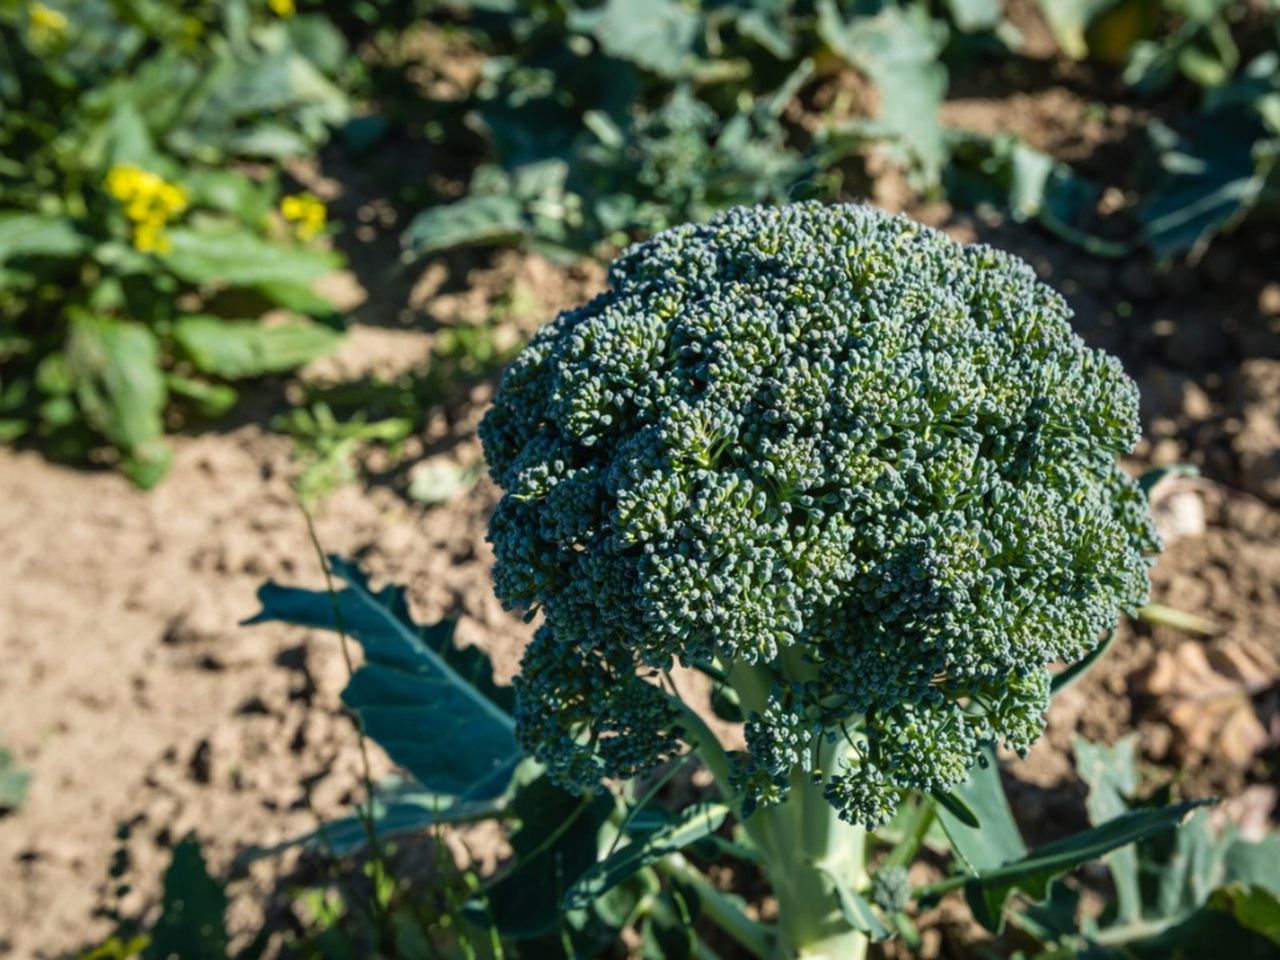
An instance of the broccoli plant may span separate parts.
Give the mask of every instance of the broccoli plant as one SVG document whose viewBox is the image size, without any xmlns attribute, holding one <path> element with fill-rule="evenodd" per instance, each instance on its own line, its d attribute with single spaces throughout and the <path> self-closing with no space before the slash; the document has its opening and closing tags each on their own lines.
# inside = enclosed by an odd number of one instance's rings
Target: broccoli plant
<svg viewBox="0 0 1280 960">
<path fill-rule="evenodd" d="M 908 909 L 962 889 L 976 920 L 995 932 L 1013 915 L 1026 930 L 1075 866 L 1176 827 L 1196 803 L 1107 807 L 1112 816 L 1083 833 L 1028 851 L 1002 791 L 995 748 L 1025 751 L 1042 732 L 1051 695 L 1095 662 L 1119 616 L 1145 602 L 1149 561 L 1158 548 L 1143 487 L 1116 464 L 1138 439 L 1137 392 L 1119 364 L 1072 333 L 1068 305 L 1019 259 L 859 205 L 733 209 L 700 226 L 677 227 L 633 248 L 612 266 L 608 291 L 543 328 L 506 371 L 480 434 L 502 496 L 490 523 L 499 597 L 541 621 L 513 688 L 494 686 L 484 654 L 452 645 L 449 623 L 416 626 L 398 588 L 374 591 L 353 564 L 331 561 L 348 586 L 334 594 L 266 585 L 258 618 L 346 630 L 368 658 L 343 695 L 365 731 L 411 776 L 376 791 L 358 815 L 308 838 L 344 853 L 367 837 L 492 816 L 511 823 L 514 864 L 491 880 L 462 914 L 480 942 L 502 940 L 516 957 L 600 956 L 629 926 L 646 940 L 645 956 L 707 957 L 696 935 L 709 922 L 760 960 L 864 957 L 869 941 L 913 932 Z M 762 923 L 698 868 L 725 856 L 761 869 L 777 900 L 777 922 Z M 674 683 L 675 667 L 709 674 L 722 719 L 736 718 L 737 740 L 718 735 Z M 721 795 L 671 810 L 661 802 L 664 779 L 698 757 Z M 929 887 L 914 887 L 906 871 L 923 847 L 949 860 L 951 873 Z M 1151 934 L 1141 924 L 1107 931 L 1112 946 Z"/>
<path fill-rule="evenodd" d="M 1116 463 L 1138 440 L 1138 393 L 1117 360 L 1085 345 L 1071 330 L 1066 302 L 1016 258 L 865 207 L 801 204 L 779 209 L 739 207 L 703 225 L 672 229 L 632 249 L 612 266 L 609 291 L 543 329 L 508 370 L 480 432 L 493 477 L 506 491 L 491 521 L 497 592 L 507 605 L 544 615 L 517 679 L 517 738 L 561 785 L 580 791 L 645 773 L 688 746 L 698 751 L 743 819 L 779 900 L 779 933 L 788 955 L 853 957 L 866 941 L 844 917 L 832 872 L 861 887 L 865 830 L 887 823 L 910 790 L 937 797 L 963 782 L 985 742 L 1025 751 L 1043 730 L 1053 663 L 1083 659 L 1124 612 L 1146 599 L 1148 558 L 1158 547 L 1141 490 Z M 673 692 L 668 673 L 676 664 L 704 670 L 733 689 L 745 710 L 745 749 L 729 754 Z"/>
</svg>

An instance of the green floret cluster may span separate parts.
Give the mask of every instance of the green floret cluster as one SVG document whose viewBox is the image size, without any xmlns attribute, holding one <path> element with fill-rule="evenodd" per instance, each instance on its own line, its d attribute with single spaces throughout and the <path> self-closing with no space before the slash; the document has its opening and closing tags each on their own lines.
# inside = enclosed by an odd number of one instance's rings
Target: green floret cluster
<svg viewBox="0 0 1280 960">
<path fill-rule="evenodd" d="M 939 232 L 865 206 L 807 203 L 781 208 L 738 208 L 703 225 L 675 228 L 629 250 L 611 267 L 607 292 L 542 329 L 508 370 L 480 432 L 493 477 L 505 492 L 491 523 L 497 590 L 506 605 L 545 614 L 518 679 L 518 730 L 524 744 L 563 783 L 582 788 L 645 771 L 681 747 L 680 719 L 657 680 L 674 662 L 768 671 L 772 689 L 749 716 L 737 780 L 762 804 L 781 801 L 797 771 L 808 771 L 845 819 L 874 826 L 890 815 L 902 790 L 942 791 L 964 779 L 982 742 L 997 741 L 1023 751 L 1040 735 L 1049 694 L 1048 665 L 1087 655 L 1122 612 L 1145 602 L 1148 557 L 1157 547 L 1143 493 L 1116 463 L 1138 440 L 1138 393 L 1116 360 L 1087 346 L 1071 331 L 1067 304 L 1017 258 L 984 246 L 962 246 Z M 848 744 L 837 767 L 823 772 L 810 761 L 836 737 Z"/>
</svg>

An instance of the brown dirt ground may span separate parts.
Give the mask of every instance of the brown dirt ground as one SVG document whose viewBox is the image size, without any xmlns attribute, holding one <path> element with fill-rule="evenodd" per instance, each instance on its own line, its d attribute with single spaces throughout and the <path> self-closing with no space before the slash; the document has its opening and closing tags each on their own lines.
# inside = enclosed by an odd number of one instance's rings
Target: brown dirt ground
<svg viewBox="0 0 1280 960">
<path fill-rule="evenodd" d="M 55 958 L 109 933 L 103 907 L 133 914 L 152 909 L 172 843 L 190 831 L 198 833 L 215 868 L 226 870 L 240 849 L 281 841 L 345 810 L 358 793 L 355 735 L 337 700 L 347 674 L 335 636 L 279 626 L 237 627 L 256 610 L 254 590 L 267 578 L 317 587 L 323 580 L 289 482 L 296 471 L 288 440 L 260 427 L 282 403 L 279 386 L 267 385 L 225 430 L 178 438 L 175 472 L 156 492 L 140 493 L 117 475 L 56 466 L 29 452 L 0 451 L 0 739 L 34 775 L 27 804 L 0 821 L 0 956 Z M 1154 783 L 1183 767 L 1186 794 L 1227 796 L 1228 813 L 1255 830 L 1275 820 L 1280 610 L 1280 290 L 1274 234 L 1245 234 L 1216 246 L 1199 269 L 1159 273 L 1138 259 L 1113 263 L 1083 257 L 1033 228 L 956 214 L 935 203 L 912 211 L 963 239 L 994 242 L 1024 256 L 1069 296 L 1088 340 L 1118 353 L 1143 386 L 1146 436 L 1133 465 L 1194 461 L 1206 479 L 1182 482 L 1165 495 L 1171 544 L 1154 573 L 1154 598 L 1213 621 L 1214 635 L 1202 638 L 1143 623 L 1124 626 L 1103 665 L 1056 703 L 1046 738 L 1009 770 L 1016 811 L 1034 840 L 1055 836 L 1080 823 L 1082 790 L 1071 769 L 1070 742 L 1075 734 L 1108 741 L 1136 729 Z M 434 328 L 481 319 L 519 288 L 524 306 L 513 322 L 524 332 L 599 287 L 598 267 L 564 268 L 527 254 L 438 258 L 416 275 L 393 270 L 397 224 L 379 188 L 377 160 L 328 180 L 302 170 L 298 176 L 335 200 L 349 225 L 354 272 L 335 279 L 332 290 L 352 308 L 355 330 L 342 354 L 308 371 L 313 378 L 396 372 L 423 362 Z M 482 533 L 496 493 L 486 480 L 446 505 L 426 509 L 403 499 L 401 473 L 335 493 L 316 513 L 324 549 L 357 557 L 380 579 L 405 583 L 418 617 L 457 616 L 459 641 L 484 646 L 509 677 L 530 629 L 501 610 L 489 587 L 490 554 Z M 1065 129 L 1106 140 L 1131 118 L 1111 117 L 1081 126 L 1081 97 L 1055 88 L 1009 101 L 986 95 L 959 99 L 953 115 L 980 128 L 1017 128 L 1052 149 Z M 473 431 L 492 387 L 481 384 L 408 446 L 409 463 L 441 456 L 468 463 L 480 455 Z M 232 922 L 243 935 L 289 877 L 295 863 L 288 858 L 256 864 L 236 887 Z M 968 929 L 946 921 L 929 928 L 930 953 L 952 951 Z M 128 862 L 117 880 L 108 876 L 120 826 L 129 827 Z M 1212 697 L 1179 687 L 1177 677 L 1198 671 L 1212 680 Z M 901 205 L 902 192 L 887 174 L 872 192 L 886 206 Z M 492 837 L 471 846 L 492 859 L 500 844 Z"/>
</svg>

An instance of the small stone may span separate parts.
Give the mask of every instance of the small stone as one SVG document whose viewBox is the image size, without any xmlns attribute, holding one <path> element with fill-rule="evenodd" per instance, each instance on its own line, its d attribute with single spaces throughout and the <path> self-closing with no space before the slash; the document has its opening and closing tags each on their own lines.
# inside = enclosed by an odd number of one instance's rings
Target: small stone
<svg viewBox="0 0 1280 960">
<path fill-rule="evenodd" d="M 1272 316 L 1280 316 L 1280 283 L 1268 283 L 1260 291 L 1258 297 L 1258 309 L 1262 314 Z"/>
<path fill-rule="evenodd" d="M 1206 392 L 1194 382 L 1187 381 L 1183 387 L 1182 407 L 1184 415 L 1193 420 L 1204 420 L 1209 418 L 1213 411 L 1212 404 Z"/>
<path fill-rule="evenodd" d="M 1180 462 L 1182 458 L 1181 447 L 1177 441 L 1168 437 L 1155 441 L 1151 448 L 1150 459 L 1154 466 L 1168 466 Z"/>
</svg>

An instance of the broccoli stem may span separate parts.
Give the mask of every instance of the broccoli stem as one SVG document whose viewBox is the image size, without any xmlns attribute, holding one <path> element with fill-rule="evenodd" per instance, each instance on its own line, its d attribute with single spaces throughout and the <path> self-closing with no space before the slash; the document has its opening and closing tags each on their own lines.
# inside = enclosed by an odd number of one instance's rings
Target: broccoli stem
<svg viewBox="0 0 1280 960">
<path fill-rule="evenodd" d="M 831 876 L 839 876 L 854 890 L 866 885 L 864 828 L 841 821 L 833 805 L 825 798 L 823 781 L 815 782 L 810 773 L 798 767 L 792 772 L 788 794 L 782 804 L 759 810 L 743 823 L 762 854 L 765 873 L 778 899 L 779 913 L 776 957 L 780 960 L 860 960 L 866 955 L 867 937 L 852 926 L 843 911 Z M 764 711 L 770 692 L 779 679 L 801 680 L 808 667 L 792 659 L 773 665 L 733 663 L 728 676 L 746 711 Z M 819 767 L 827 776 L 835 769 L 847 745 L 843 737 L 822 738 L 818 750 Z"/>
<path fill-rule="evenodd" d="M 754 816 L 770 818 L 776 854 L 766 858 L 765 871 L 778 899 L 778 960 L 862 960 L 867 950 L 867 937 L 852 926 L 842 910 L 832 877 L 840 877 L 853 890 L 866 885 L 865 856 L 866 830 L 839 819 L 833 806 L 824 798 L 822 783 L 815 783 L 807 772 L 797 769 L 791 778 L 791 788 L 783 804 L 761 811 Z"/>
</svg>

